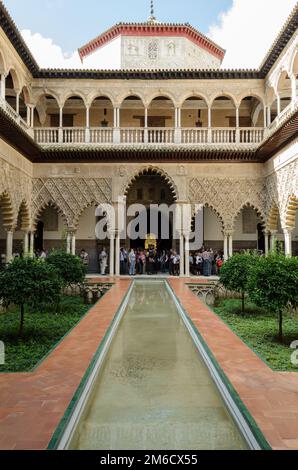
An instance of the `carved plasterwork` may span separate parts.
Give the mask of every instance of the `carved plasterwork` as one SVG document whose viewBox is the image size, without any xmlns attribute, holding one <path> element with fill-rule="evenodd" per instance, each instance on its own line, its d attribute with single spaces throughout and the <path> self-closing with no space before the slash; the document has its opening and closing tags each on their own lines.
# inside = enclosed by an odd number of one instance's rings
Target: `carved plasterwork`
<svg viewBox="0 0 298 470">
<path fill-rule="evenodd" d="M 108 178 L 41 178 L 33 180 L 33 195 L 32 197 L 33 219 L 36 224 L 41 211 L 50 204 L 54 205 L 58 210 L 64 219 L 68 228 L 76 228 L 79 222 L 79 219 L 83 211 L 92 204 L 111 203 L 112 197 L 112 180 Z"/>
<path fill-rule="evenodd" d="M 200 204 L 207 205 L 215 210 L 223 221 L 224 229 L 233 231 L 235 221 L 242 208 L 249 205 L 255 208 L 263 220 L 265 219 L 263 199 L 264 183 L 262 178 L 257 179 L 243 178 L 236 179 L 232 178 L 191 178 L 188 180 L 189 194 L 189 199 L 192 204 Z"/>
<path fill-rule="evenodd" d="M 280 170 L 267 177 L 265 181 L 264 202 L 266 218 L 268 218 L 270 212 L 273 207 L 278 207 L 282 226 L 286 224 L 287 209 L 289 198 L 292 196 L 298 197 L 298 158 L 296 160 L 280 169 Z"/>
<path fill-rule="evenodd" d="M 0 195 L 7 194 L 11 203 L 12 214 L 11 223 L 11 228 L 15 228 L 17 224 L 18 217 L 20 206 L 24 203 L 30 209 L 31 189 L 31 178 L 19 169 L 11 165 L 5 161 L 0 158 Z"/>
</svg>

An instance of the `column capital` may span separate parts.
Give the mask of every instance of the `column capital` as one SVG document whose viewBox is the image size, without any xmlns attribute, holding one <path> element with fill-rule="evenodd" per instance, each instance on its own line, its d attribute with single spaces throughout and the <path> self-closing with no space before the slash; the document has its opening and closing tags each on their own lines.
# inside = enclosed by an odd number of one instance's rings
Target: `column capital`
<svg viewBox="0 0 298 470">
<path fill-rule="evenodd" d="M 294 227 L 282 227 L 283 232 L 286 233 L 292 233 L 294 231 Z"/>
<path fill-rule="evenodd" d="M 230 229 L 231 230 L 225 230 L 221 233 L 223 233 L 223 236 L 233 236 L 233 235 L 235 231 Z"/>
</svg>

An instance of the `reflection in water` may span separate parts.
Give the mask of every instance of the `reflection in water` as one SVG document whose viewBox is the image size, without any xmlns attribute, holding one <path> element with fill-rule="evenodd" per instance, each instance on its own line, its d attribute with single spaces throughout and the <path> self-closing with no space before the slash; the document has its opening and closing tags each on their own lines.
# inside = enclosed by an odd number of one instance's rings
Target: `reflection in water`
<svg viewBox="0 0 298 470">
<path fill-rule="evenodd" d="M 199 354 L 196 349 L 174 303 L 163 282 L 136 282 L 125 314 L 108 354 L 101 373 L 76 432 L 70 447 L 74 449 L 98 450 L 165 449 L 179 450 L 184 449 L 243 449 L 247 447 L 224 405 Z"/>
</svg>

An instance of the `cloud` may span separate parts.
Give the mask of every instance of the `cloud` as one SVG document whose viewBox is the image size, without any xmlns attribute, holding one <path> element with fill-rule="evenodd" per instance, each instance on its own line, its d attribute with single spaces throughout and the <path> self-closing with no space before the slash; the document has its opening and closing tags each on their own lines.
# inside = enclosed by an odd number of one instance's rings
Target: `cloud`
<svg viewBox="0 0 298 470">
<path fill-rule="evenodd" d="M 212 25 L 209 30 L 208 35 L 211 39 L 227 50 L 226 56 L 223 63 L 223 68 L 259 68 L 267 53 L 297 2 L 296 0 L 233 0 L 233 4 L 230 10 L 220 15 L 219 21 L 219 25 Z"/>
<path fill-rule="evenodd" d="M 37 62 L 41 67 L 60 68 L 81 68 L 82 66 L 77 50 L 69 55 L 65 54 L 61 47 L 55 44 L 51 38 L 44 38 L 41 34 L 37 33 L 33 33 L 29 30 L 23 30 L 21 33 L 26 43 L 33 55 Z"/>
<path fill-rule="evenodd" d="M 258 68 L 292 10 L 296 4 L 296 0 L 233 0 L 233 5 L 228 11 L 221 14 L 217 23 L 211 26 L 208 33 L 209 37 L 227 50 L 226 56 L 223 63 L 224 68 Z M 23 30 L 22 35 L 33 55 L 40 66 L 47 68 L 64 68 L 85 69 L 87 65 L 82 64 L 77 51 L 66 54 L 61 47 L 50 38 L 45 38 L 39 33 L 33 33 L 29 30 Z M 105 55 L 100 66 L 107 69 L 115 68 L 113 58 Z M 94 63 L 90 55 L 88 62 L 88 68 L 99 68 L 98 58 L 94 57 Z"/>
</svg>

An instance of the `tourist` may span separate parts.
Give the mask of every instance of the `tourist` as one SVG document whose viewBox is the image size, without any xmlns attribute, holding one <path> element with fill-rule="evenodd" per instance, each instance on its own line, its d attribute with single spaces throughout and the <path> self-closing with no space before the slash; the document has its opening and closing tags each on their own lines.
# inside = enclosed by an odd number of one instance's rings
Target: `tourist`
<svg viewBox="0 0 298 470">
<path fill-rule="evenodd" d="M 204 274 L 203 273 L 203 261 L 202 254 L 201 252 L 197 252 L 194 259 L 194 268 L 195 274 L 196 276 Z"/>
<path fill-rule="evenodd" d="M 143 250 L 140 250 L 137 257 L 138 269 L 138 273 L 141 275 L 145 274 L 146 264 L 146 258 L 145 254 Z"/>
<path fill-rule="evenodd" d="M 218 254 L 217 258 L 216 259 L 217 270 L 217 274 L 220 274 L 220 271 L 223 264 L 224 263 L 223 258 L 222 256 Z"/>
<path fill-rule="evenodd" d="M 174 252 L 173 255 L 173 275 L 175 276 L 179 276 L 180 272 L 180 255 L 176 252 Z"/>
<path fill-rule="evenodd" d="M 89 255 L 86 251 L 85 249 L 82 249 L 79 256 L 83 264 L 87 269 L 89 265 Z"/>
<path fill-rule="evenodd" d="M 168 256 L 165 250 L 164 249 L 159 259 L 160 265 L 161 274 L 166 272 L 166 267 L 168 260 Z"/>
<path fill-rule="evenodd" d="M 211 274 L 211 262 L 210 253 L 208 249 L 205 249 L 202 254 L 203 262 L 203 274 L 205 277 L 209 277 Z"/>
<path fill-rule="evenodd" d="M 192 273 L 193 264 L 194 262 L 194 258 L 191 252 L 189 254 L 189 261 L 188 259 L 189 265 L 189 272 Z"/>
<path fill-rule="evenodd" d="M 108 256 L 106 251 L 105 248 L 103 248 L 99 255 L 100 273 L 101 275 L 105 275 L 106 273 L 107 264 Z"/>
<path fill-rule="evenodd" d="M 121 247 L 120 252 L 120 273 L 121 275 L 125 275 L 127 272 L 126 265 L 127 267 L 127 253 L 125 249 L 126 248 Z"/>
<path fill-rule="evenodd" d="M 155 261 L 155 251 L 153 246 L 150 246 L 148 252 L 148 257 L 147 255 L 148 263 L 148 275 L 152 275 L 154 273 Z"/>
<path fill-rule="evenodd" d="M 169 255 L 169 275 L 172 276 L 174 275 L 174 267 L 173 263 L 174 257 L 174 252 L 171 248 Z"/>
<path fill-rule="evenodd" d="M 135 274 L 136 256 L 136 255 L 133 249 L 131 249 L 131 250 L 128 257 L 129 265 L 129 274 L 130 276 L 134 276 Z"/>
</svg>

